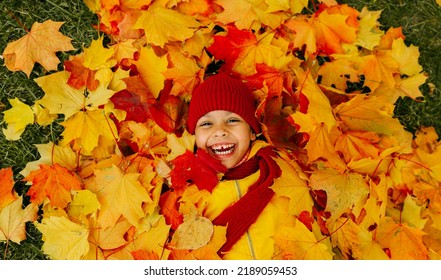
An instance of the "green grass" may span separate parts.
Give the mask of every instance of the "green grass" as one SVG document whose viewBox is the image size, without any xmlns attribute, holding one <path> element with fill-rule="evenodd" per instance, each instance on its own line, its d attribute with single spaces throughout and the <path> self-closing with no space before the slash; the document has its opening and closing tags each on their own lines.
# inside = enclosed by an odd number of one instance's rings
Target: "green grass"
<svg viewBox="0 0 441 280">
<path fill-rule="evenodd" d="M 69 55 L 73 55 L 80 52 L 82 47 L 90 44 L 91 40 L 98 37 L 98 33 L 93 27 L 97 22 L 96 16 L 88 10 L 82 0 L 0 0 L 0 53 L 2 53 L 8 43 L 18 39 L 26 34 L 26 30 L 29 30 L 34 22 L 43 22 L 49 19 L 56 21 L 61 21 L 65 22 L 59 31 L 73 39 L 72 43 L 76 50 L 59 56 L 61 60 L 67 59 Z M 60 125 L 56 123 L 46 127 L 41 127 L 37 125 L 29 125 L 20 141 L 6 141 L 0 129 L 0 168 L 13 167 L 15 181 L 23 178 L 17 173 L 24 168 L 27 162 L 37 160 L 39 156 L 34 144 L 45 143 L 52 141 L 56 142 L 62 130 Z M 11 72 L 4 66 L 1 60 L 0 75 L 0 126 L 4 128 L 2 111 L 9 108 L 9 99 L 17 98 L 29 105 L 43 96 L 43 92 L 32 79 L 46 74 L 43 68 L 36 65 L 29 80 L 23 72 Z M 41 251 L 41 235 L 33 225 L 28 224 L 27 239 L 20 244 L 10 243 L 0 243 L 0 259 L 44 259 L 45 257 Z M 26 185 L 22 182 L 18 182 L 15 187 L 20 194 L 26 191 Z"/>
<path fill-rule="evenodd" d="M 414 132 L 423 126 L 434 126 L 437 132 L 441 135 L 441 64 L 439 60 L 441 56 L 441 39 L 440 35 L 441 17 L 441 8 L 432 0 L 373 0 L 369 1 L 355 0 L 343 0 L 339 3 L 346 3 L 360 10 L 365 6 L 370 10 L 383 10 L 380 20 L 385 31 L 390 27 L 403 27 L 403 32 L 406 36 L 406 43 L 418 46 L 421 54 L 420 61 L 424 69 L 429 75 L 428 81 L 437 87 L 432 93 L 427 85 L 423 86 L 424 100 L 419 103 L 404 97 L 397 102 L 395 115 L 409 131 Z M 83 46 L 88 46 L 91 40 L 98 37 L 98 33 L 92 26 L 97 23 L 97 18 L 87 8 L 81 0 L 0 0 L 0 52 L 2 53 L 8 43 L 21 37 L 29 30 L 34 22 L 42 22 L 48 19 L 65 22 L 60 31 L 73 39 L 72 43 L 77 50 L 58 56 L 63 60 L 67 59 L 69 54 L 75 54 L 80 52 Z M 45 143 L 49 141 L 57 141 L 61 128 L 59 124 L 55 123 L 47 127 L 32 125 L 28 127 L 21 140 L 12 142 L 6 140 L 0 131 L 0 168 L 12 166 L 16 180 L 22 179 L 18 173 L 23 169 L 27 162 L 36 160 L 39 156 L 34 144 Z M 4 128 L 2 111 L 9 108 L 8 100 L 16 97 L 28 104 L 32 104 L 43 95 L 42 91 L 35 83 L 33 79 L 45 74 L 45 70 L 37 65 L 31 75 L 31 80 L 22 72 L 10 72 L 5 66 L 0 66 L 0 126 Z M 32 225 L 28 225 L 28 238 L 20 244 L 11 244 L 0 243 L 0 259 L 45 259 L 41 251 L 41 235 Z M 16 189 L 20 194 L 27 190 L 23 182 L 17 182 Z"/>
</svg>

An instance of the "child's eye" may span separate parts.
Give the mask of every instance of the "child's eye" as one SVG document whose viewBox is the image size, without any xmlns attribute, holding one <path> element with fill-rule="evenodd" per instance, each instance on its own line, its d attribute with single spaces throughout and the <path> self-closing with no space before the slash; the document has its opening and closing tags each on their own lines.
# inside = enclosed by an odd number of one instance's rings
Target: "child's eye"
<svg viewBox="0 0 441 280">
<path fill-rule="evenodd" d="M 241 120 L 237 118 L 231 118 L 227 120 L 228 121 L 226 122 L 231 124 L 240 122 Z"/>
<path fill-rule="evenodd" d="M 210 126 L 212 123 L 208 121 L 203 121 L 205 122 L 201 122 L 199 125 L 199 127 L 203 127 Z"/>
</svg>

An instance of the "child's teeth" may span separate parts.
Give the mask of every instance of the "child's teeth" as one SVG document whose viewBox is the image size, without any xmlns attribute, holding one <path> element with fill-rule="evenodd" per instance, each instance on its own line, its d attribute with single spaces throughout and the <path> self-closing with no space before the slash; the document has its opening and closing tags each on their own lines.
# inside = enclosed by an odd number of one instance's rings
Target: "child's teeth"
<svg viewBox="0 0 441 280">
<path fill-rule="evenodd" d="M 222 155 L 228 154 L 232 152 L 234 145 L 235 144 L 224 144 L 220 145 L 216 145 L 212 146 L 212 149 L 215 154 Z"/>
</svg>

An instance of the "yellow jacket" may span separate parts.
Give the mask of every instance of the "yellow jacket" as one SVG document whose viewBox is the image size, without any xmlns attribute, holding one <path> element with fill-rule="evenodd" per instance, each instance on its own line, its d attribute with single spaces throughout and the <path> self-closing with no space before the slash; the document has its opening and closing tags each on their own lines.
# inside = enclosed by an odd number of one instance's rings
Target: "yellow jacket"
<svg viewBox="0 0 441 280">
<path fill-rule="evenodd" d="M 230 251 L 223 256 L 223 259 L 238 259 L 242 260 L 257 259 L 270 259 L 274 258 L 275 250 L 274 241 L 272 238 L 280 229 L 294 226 L 296 221 L 292 206 L 289 195 L 284 195 L 290 193 L 289 189 L 302 186 L 306 188 L 305 182 L 301 179 L 296 170 L 283 156 L 274 159 L 282 171 L 282 175 L 276 179 L 271 187 L 275 192 L 274 196 L 257 219 L 248 230 L 231 249 Z M 186 206 L 180 208 L 180 212 L 188 212 L 193 206 L 200 215 L 212 221 L 227 207 L 241 199 L 248 189 L 259 177 L 261 171 L 257 171 L 249 176 L 238 180 L 221 180 L 211 193 L 204 190 L 201 194 L 195 194 L 193 189 L 192 197 L 200 197 L 193 200 L 192 207 L 188 206 L 189 199 L 185 199 Z M 266 142 L 257 140 L 253 143 L 249 157 L 253 157 L 257 153 L 259 149 L 268 145 Z M 306 208 L 313 204 L 306 203 Z M 304 209 L 309 211 L 312 209 Z"/>
</svg>

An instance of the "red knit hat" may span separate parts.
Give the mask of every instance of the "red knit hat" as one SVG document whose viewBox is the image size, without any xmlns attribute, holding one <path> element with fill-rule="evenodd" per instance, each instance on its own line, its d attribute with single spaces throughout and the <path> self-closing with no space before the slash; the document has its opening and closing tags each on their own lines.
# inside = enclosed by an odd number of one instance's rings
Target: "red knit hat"
<svg viewBox="0 0 441 280">
<path fill-rule="evenodd" d="M 260 125 L 255 116 L 256 107 L 254 98 L 250 89 L 241 81 L 232 77 L 225 73 L 222 72 L 207 79 L 194 90 L 190 103 L 187 124 L 187 130 L 192 134 L 194 134 L 197 122 L 204 115 L 211 111 L 218 110 L 223 110 L 232 112 L 237 114 L 243 118 L 248 123 L 255 133 L 260 133 Z"/>
</svg>

